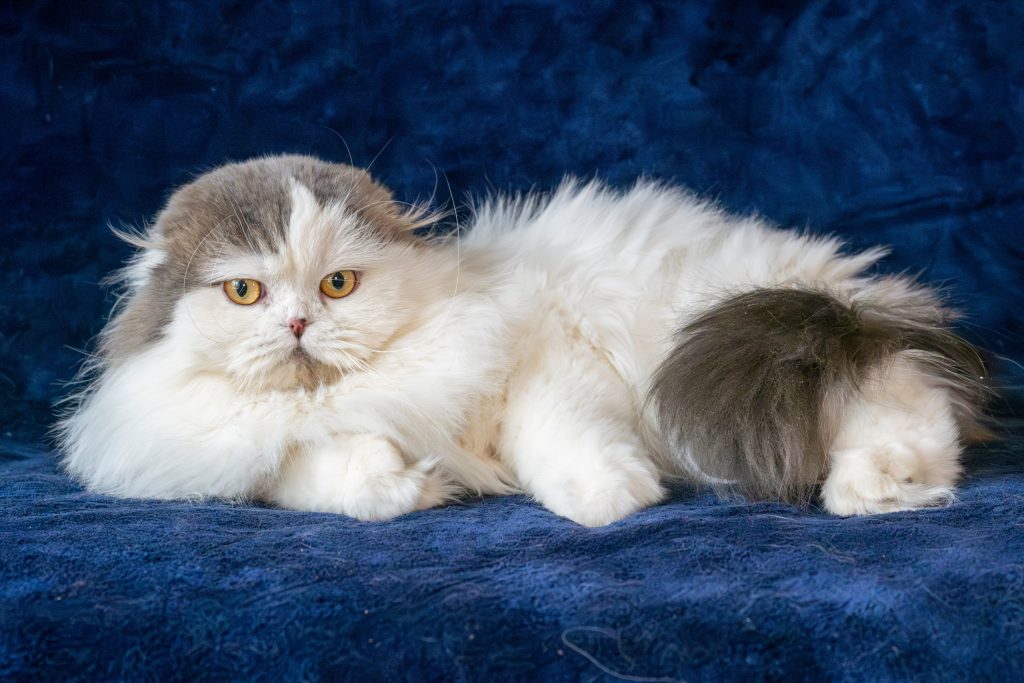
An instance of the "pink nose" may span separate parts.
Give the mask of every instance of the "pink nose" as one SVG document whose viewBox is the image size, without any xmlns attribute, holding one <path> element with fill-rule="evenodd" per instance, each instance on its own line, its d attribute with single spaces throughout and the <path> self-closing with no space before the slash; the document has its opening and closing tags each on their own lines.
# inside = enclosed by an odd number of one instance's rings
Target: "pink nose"
<svg viewBox="0 0 1024 683">
<path fill-rule="evenodd" d="M 292 332 L 296 338 L 300 338 L 302 336 L 305 327 L 307 323 L 307 319 L 303 318 L 292 318 L 288 324 Z"/>
</svg>

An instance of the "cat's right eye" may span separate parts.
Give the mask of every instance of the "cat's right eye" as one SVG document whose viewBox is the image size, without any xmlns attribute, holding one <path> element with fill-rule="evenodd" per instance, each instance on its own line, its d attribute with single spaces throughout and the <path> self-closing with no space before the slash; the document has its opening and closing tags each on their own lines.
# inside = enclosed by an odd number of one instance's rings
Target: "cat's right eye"
<svg viewBox="0 0 1024 683">
<path fill-rule="evenodd" d="M 243 278 L 226 281 L 223 284 L 223 288 L 227 296 L 232 302 L 242 305 L 250 305 L 257 302 L 261 298 L 262 286 L 260 282 L 253 279 Z"/>
</svg>

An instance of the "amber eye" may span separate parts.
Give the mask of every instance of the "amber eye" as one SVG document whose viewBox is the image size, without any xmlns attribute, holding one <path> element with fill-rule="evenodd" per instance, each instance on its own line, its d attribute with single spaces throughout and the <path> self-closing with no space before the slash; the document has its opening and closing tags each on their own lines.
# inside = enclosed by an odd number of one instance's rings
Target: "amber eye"
<svg viewBox="0 0 1024 683">
<path fill-rule="evenodd" d="M 335 272 L 325 277 L 320 283 L 320 289 L 322 293 L 331 298 L 339 299 L 347 296 L 353 292 L 358 283 L 357 272 L 350 270 L 344 270 Z"/>
<path fill-rule="evenodd" d="M 261 283 L 255 280 L 254 279 L 236 279 L 224 282 L 223 288 L 227 296 L 232 302 L 242 305 L 250 305 L 258 301 L 261 297 L 262 287 Z"/>
</svg>

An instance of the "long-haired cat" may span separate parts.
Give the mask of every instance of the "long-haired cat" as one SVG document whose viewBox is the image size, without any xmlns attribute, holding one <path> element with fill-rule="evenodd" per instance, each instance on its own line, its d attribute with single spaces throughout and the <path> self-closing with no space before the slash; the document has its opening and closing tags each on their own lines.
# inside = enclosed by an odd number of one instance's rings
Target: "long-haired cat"
<svg viewBox="0 0 1024 683">
<path fill-rule="evenodd" d="M 663 499 L 666 479 L 682 476 L 761 499 L 805 502 L 817 493 L 827 511 L 846 516 L 916 508 L 948 502 L 959 477 L 961 446 L 978 434 L 984 370 L 976 352 L 948 329 L 950 315 L 932 292 L 906 279 L 865 274 L 884 250 L 848 254 L 839 241 L 775 229 L 756 219 L 733 217 L 679 190 L 645 181 L 622 193 L 595 183 L 568 182 L 551 194 L 492 200 L 477 208 L 467 237 L 438 240 L 416 236 L 425 214 L 402 206 L 364 171 L 300 156 L 280 156 L 222 166 L 178 190 L 146 234 L 129 237 L 140 250 L 122 272 L 123 295 L 100 340 L 99 360 L 85 370 L 89 383 L 59 427 L 66 469 L 93 490 L 124 497 L 258 499 L 288 508 L 336 512 L 362 519 L 383 519 L 439 504 L 457 494 L 526 491 L 554 512 L 585 525 L 604 525 Z"/>
</svg>

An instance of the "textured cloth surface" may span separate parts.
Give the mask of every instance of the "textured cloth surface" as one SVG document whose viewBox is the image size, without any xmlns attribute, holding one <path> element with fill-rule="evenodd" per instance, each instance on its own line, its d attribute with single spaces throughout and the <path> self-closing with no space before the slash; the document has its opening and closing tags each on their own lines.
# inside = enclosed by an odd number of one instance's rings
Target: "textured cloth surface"
<svg viewBox="0 0 1024 683">
<path fill-rule="evenodd" d="M 806 2 L 770 9 L 746 2 L 290 2 L 10 2 L 0 11 L 0 678 L 339 678 L 392 680 L 605 679 L 614 674 L 653 679 L 1024 679 L 1024 475 L 1017 368 L 1024 355 L 1024 249 L 1024 6 L 1003 2 Z M 942 510 L 845 520 L 783 506 L 719 501 L 704 493 L 678 489 L 670 502 L 605 529 L 583 530 L 520 497 L 477 501 L 377 524 L 256 507 L 124 501 L 89 495 L 58 472 L 43 440 L 56 401 L 112 301 L 97 283 L 129 253 L 107 231 L 107 222 L 138 224 L 155 213 L 171 187 L 227 160 L 287 150 L 367 165 L 406 200 L 550 187 L 567 172 L 625 185 L 642 174 L 683 184 L 737 212 L 756 212 L 780 224 L 839 234 L 858 248 L 884 242 L 894 250 L 882 270 L 919 272 L 968 313 L 963 331 L 995 355 L 1007 439 L 977 452 L 960 501 Z"/>
<path fill-rule="evenodd" d="M 327 677 L 354 680 L 500 680 L 530 676 L 553 680 L 605 680 L 602 669 L 655 679 L 1022 680 L 1024 640 L 1024 473 L 987 469 L 966 484 L 959 502 L 946 509 L 847 520 L 770 504 L 732 504 L 680 490 L 668 503 L 602 529 L 584 529 L 516 495 L 417 513 L 386 524 L 367 524 L 332 515 L 213 504 L 118 501 L 81 492 L 36 452 L 10 449 L 2 466 L 5 515 L 0 521 L 3 614 L 0 680 L 33 671 L 61 678 L 73 673 L 101 679 L 134 679 L 143 674 L 182 680 L 264 677 L 268 680 Z"/>
</svg>

